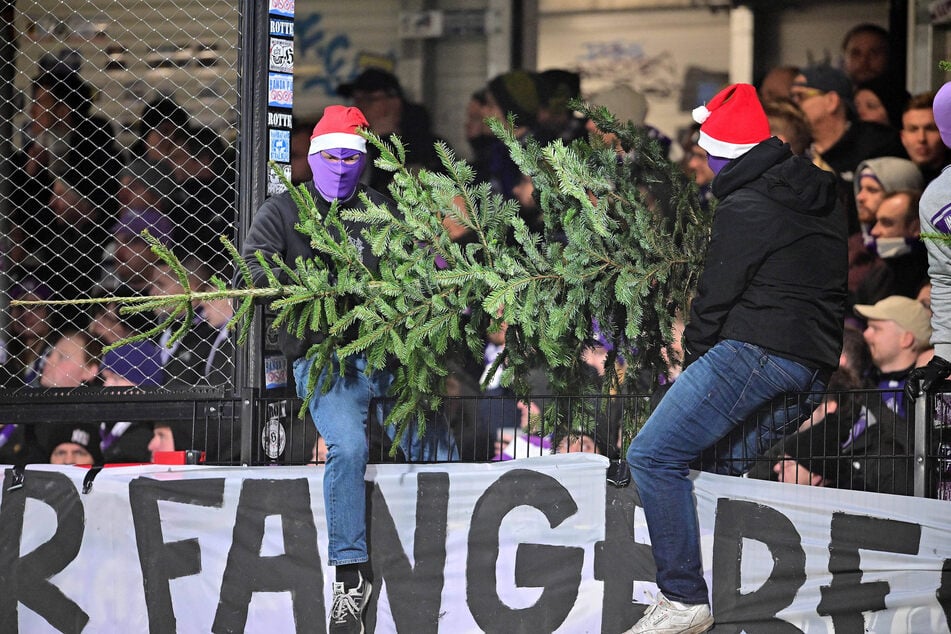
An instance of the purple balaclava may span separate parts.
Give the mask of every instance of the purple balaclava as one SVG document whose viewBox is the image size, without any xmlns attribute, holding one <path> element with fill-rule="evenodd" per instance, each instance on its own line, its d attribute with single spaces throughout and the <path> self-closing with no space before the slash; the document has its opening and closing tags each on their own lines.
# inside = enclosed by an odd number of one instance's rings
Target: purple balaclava
<svg viewBox="0 0 951 634">
<path fill-rule="evenodd" d="M 345 201 L 352 197 L 356 191 L 366 163 L 366 154 L 357 150 L 340 148 L 331 148 L 308 156 L 308 161 L 312 171 L 314 184 L 321 196 L 329 202 L 336 200 Z"/>
<path fill-rule="evenodd" d="M 947 82 L 939 89 L 935 95 L 933 103 L 933 115 L 942 140 L 946 146 L 951 147 L 951 82 Z"/>
<path fill-rule="evenodd" d="M 366 162 L 366 141 L 358 132 L 369 127 L 363 114 L 358 108 L 339 105 L 333 105 L 325 108 L 323 115 L 314 128 L 308 153 L 308 161 L 312 171 L 314 184 L 320 195 L 328 202 L 349 200 L 355 193 Z"/>
<path fill-rule="evenodd" d="M 728 164 L 732 159 L 728 158 L 711 155 L 708 154 L 707 161 L 710 168 L 714 175 L 718 175 L 722 168 Z"/>
</svg>

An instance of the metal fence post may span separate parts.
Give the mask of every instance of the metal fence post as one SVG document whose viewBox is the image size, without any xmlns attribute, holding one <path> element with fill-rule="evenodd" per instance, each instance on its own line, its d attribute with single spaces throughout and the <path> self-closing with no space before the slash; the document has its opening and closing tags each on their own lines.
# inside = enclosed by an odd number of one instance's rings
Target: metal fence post
<svg viewBox="0 0 951 634">
<path fill-rule="evenodd" d="M 929 448 L 928 443 L 929 438 L 928 431 L 929 422 L 927 417 L 928 405 L 934 400 L 930 394 L 921 394 L 914 402 L 913 416 L 914 436 L 914 496 L 919 497 L 927 497 L 927 477 Z"/>
<path fill-rule="evenodd" d="M 239 246 L 244 242 L 254 211 L 264 202 L 266 189 L 267 147 L 266 123 L 268 52 L 268 4 L 257 0 L 242 0 L 241 7 L 239 78 L 238 186 L 238 212 L 237 233 Z M 256 310 L 251 332 L 247 344 L 237 348 L 235 384 L 236 392 L 246 401 L 259 395 L 262 381 L 262 311 Z M 255 408 L 252 401 L 241 407 L 241 463 L 251 463 L 252 439 Z"/>
</svg>

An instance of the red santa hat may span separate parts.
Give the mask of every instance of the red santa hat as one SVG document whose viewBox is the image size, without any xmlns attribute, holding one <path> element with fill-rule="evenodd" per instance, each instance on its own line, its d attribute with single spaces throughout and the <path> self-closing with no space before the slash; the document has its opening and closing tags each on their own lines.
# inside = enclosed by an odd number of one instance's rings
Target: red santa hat
<svg viewBox="0 0 951 634">
<path fill-rule="evenodd" d="M 364 115 L 358 108 L 339 105 L 332 105 L 325 108 L 323 115 L 314 128 L 308 153 L 310 155 L 329 149 L 350 149 L 366 153 L 366 140 L 357 133 L 357 128 L 367 128 L 369 125 Z"/>
<path fill-rule="evenodd" d="M 693 119 L 701 125 L 698 144 L 711 155 L 724 158 L 734 159 L 744 154 L 753 147 L 771 136 L 768 120 L 753 86 L 749 84 L 734 84 L 725 88 L 704 105 L 695 108 L 692 112 Z"/>
</svg>

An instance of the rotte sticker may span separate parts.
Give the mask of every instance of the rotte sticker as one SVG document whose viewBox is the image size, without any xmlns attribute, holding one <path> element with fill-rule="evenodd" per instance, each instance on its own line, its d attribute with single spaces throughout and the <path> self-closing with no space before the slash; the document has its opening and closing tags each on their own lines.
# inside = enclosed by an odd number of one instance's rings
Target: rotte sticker
<svg viewBox="0 0 951 634">
<path fill-rule="evenodd" d="M 294 22 L 292 21 L 271 17 L 269 20 L 269 29 L 270 35 L 275 37 L 294 38 Z"/>
</svg>

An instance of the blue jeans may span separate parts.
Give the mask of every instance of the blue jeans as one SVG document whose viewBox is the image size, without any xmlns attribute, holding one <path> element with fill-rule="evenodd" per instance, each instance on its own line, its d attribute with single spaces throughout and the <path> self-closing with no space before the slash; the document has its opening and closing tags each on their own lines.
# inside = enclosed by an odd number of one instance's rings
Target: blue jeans
<svg viewBox="0 0 951 634">
<path fill-rule="evenodd" d="M 708 603 L 709 599 L 702 568 L 698 521 L 688 467 L 707 449 L 746 421 L 772 399 L 786 392 L 823 391 L 825 386 L 817 371 L 790 360 L 772 354 L 757 346 L 732 340 L 723 340 L 686 368 L 672 385 L 631 444 L 627 453 L 648 525 L 657 572 L 657 585 L 667 598 L 690 604 Z"/>
<path fill-rule="evenodd" d="M 385 395 L 393 380 L 392 374 L 386 371 L 375 371 L 369 375 L 365 374 L 366 358 L 348 357 L 343 378 L 338 376 L 339 367 L 335 358 L 332 376 L 333 383 L 326 395 L 320 393 L 327 376 L 326 370 L 321 374 L 313 397 L 308 407 L 318 431 L 327 444 L 327 456 L 323 479 L 324 504 L 328 531 L 328 564 L 334 566 L 366 562 L 368 558 L 366 539 L 366 507 L 364 479 L 368 455 L 366 426 L 371 399 Z M 299 398 L 306 398 L 308 380 L 312 361 L 303 357 L 295 360 L 293 368 Z M 384 400 L 377 400 L 377 417 L 381 422 L 385 419 Z"/>
</svg>

